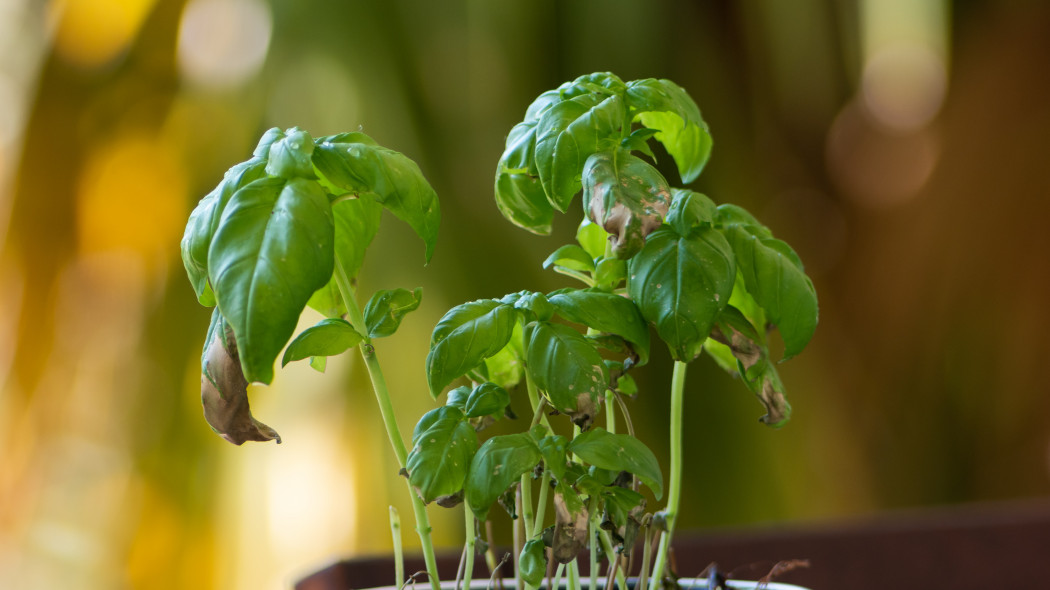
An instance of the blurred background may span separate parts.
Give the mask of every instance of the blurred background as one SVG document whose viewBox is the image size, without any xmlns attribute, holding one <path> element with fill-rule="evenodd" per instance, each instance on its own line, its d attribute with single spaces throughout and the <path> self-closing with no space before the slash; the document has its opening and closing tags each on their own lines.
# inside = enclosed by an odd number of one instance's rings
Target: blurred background
<svg viewBox="0 0 1050 590">
<path fill-rule="evenodd" d="M 210 312 L 196 304 L 177 247 L 188 213 L 233 164 L 246 159 L 265 128 L 299 125 L 317 136 L 358 128 L 416 160 L 442 199 L 442 230 L 433 262 L 424 268 L 422 241 L 388 215 L 360 276 L 361 290 L 423 286 L 425 302 L 394 337 L 378 342 L 405 433 L 432 404 L 422 368 L 431 329 L 444 310 L 463 301 L 525 289 L 548 291 L 571 283 L 539 266 L 548 253 L 571 239 L 581 211 L 556 218 L 554 237 L 539 237 L 514 229 L 494 208 L 491 183 L 506 134 L 536 95 L 582 74 L 608 69 L 625 79 L 670 77 L 695 97 L 712 129 L 715 152 L 694 190 L 744 205 L 798 250 L 821 296 L 821 324 L 807 352 L 780 368 L 796 417 L 781 431 L 760 426 L 761 405 L 703 357 L 691 367 L 687 387 L 687 500 L 683 528 L 832 522 L 900 509 L 1050 497 L 1050 388 L 1046 383 L 1050 322 L 1050 142 L 1050 4 L 1033 0 L 575 1 L 59 0 L 0 0 L 0 583 L 11 588 L 281 588 L 337 557 L 388 551 L 387 505 L 393 501 L 408 522 L 410 510 L 358 358 L 334 359 L 323 376 L 298 362 L 252 393 L 253 414 L 282 433 L 284 444 L 230 445 L 212 433 L 200 415 L 198 359 Z M 632 408 L 635 424 L 666 467 L 664 419 L 671 361 L 659 346 Z M 434 509 L 440 546 L 459 544 L 460 512 Z M 664 157 L 659 164 L 674 185 L 679 176 Z"/>
</svg>

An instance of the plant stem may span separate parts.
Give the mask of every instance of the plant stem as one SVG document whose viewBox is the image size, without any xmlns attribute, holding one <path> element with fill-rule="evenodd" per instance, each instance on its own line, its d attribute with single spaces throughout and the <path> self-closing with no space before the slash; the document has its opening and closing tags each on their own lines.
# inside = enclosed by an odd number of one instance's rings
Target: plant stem
<svg viewBox="0 0 1050 590">
<path fill-rule="evenodd" d="M 394 506 L 390 506 L 389 509 L 391 532 L 392 532 L 395 572 L 395 587 L 400 587 L 404 582 L 404 565 L 401 532 L 401 525 L 398 511 Z"/>
<path fill-rule="evenodd" d="M 616 581 L 621 589 L 627 589 L 626 578 L 623 569 L 617 566 L 621 557 L 617 555 L 613 546 L 610 533 L 599 528 L 599 537 L 608 560 L 610 564 L 610 574 L 607 578 L 606 583 L 606 588 L 610 587 L 614 572 Z"/>
<path fill-rule="evenodd" d="M 523 545 L 522 536 L 522 494 L 520 486 L 515 495 L 516 510 L 518 518 L 514 519 L 513 524 L 512 539 L 514 562 L 514 577 L 517 590 L 525 590 L 524 581 L 521 575 L 519 566 L 521 553 Z"/>
<path fill-rule="evenodd" d="M 544 529 L 543 525 L 551 477 L 549 469 L 545 469 L 541 481 L 540 488 L 536 505 L 537 505 L 534 523 L 534 533 L 538 536 Z"/>
<path fill-rule="evenodd" d="M 464 505 L 465 521 L 465 547 L 466 551 L 463 581 L 463 587 L 469 590 L 471 582 L 474 565 L 475 547 L 475 519 L 472 511 L 468 506 Z"/>
<path fill-rule="evenodd" d="M 687 364 L 676 360 L 674 367 L 672 382 L 670 413 L 670 471 L 667 506 L 665 510 L 666 518 L 666 529 L 662 534 L 660 544 L 654 565 L 652 576 L 654 583 L 660 584 L 667 562 L 669 549 L 679 508 L 682 467 L 682 432 L 683 394 Z"/>
<path fill-rule="evenodd" d="M 597 586 L 598 569 L 597 549 L 596 545 L 597 541 L 598 521 L 596 514 L 598 503 L 597 495 L 590 498 L 588 509 L 588 532 L 590 567 L 590 575 L 589 590 L 596 590 Z"/>
<path fill-rule="evenodd" d="M 364 336 L 359 348 L 370 377 L 383 422 L 400 468 L 405 470 L 407 463 L 407 451 L 396 420 L 388 388 L 373 346 L 367 335 L 368 331 L 361 311 L 357 304 L 354 288 L 342 264 L 337 251 L 334 276 L 347 309 L 350 323 L 358 333 Z M 416 523 L 416 529 L 419 537 L 428 575 L 432 590 L 440 590 L 440 583 L 431 536 L 431 528 L 425 506 L 421 498 L 417 495 L 406 477 L 405 484 L 411 499 Z"/>
<path fill-rule="evenodd" d="M 531 473 L 527 472 L 520 476 L 520 486 L 522 502 L 522 508 L 520 516 L 523 524 L 524 532 L 526 541 L 530 540 L 535 536 L 534 515 L 533 511 Z"/>
<path fill-rule="evenodd" d="M 569 590 L 579 590 L 580 586 L 579 571 L 577 560 L 574 560 L 569 563 L 568 567 L 569 573 L 568 572 L 569 582 Z"/>
</svg>

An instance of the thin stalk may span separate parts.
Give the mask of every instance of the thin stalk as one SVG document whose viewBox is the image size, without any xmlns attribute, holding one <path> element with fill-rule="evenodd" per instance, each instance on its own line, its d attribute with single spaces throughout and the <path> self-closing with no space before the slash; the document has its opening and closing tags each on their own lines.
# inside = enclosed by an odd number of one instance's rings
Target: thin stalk
<svg viewBox="0 0 1050 590">
<path fill-rule="evenodd" d="M 463 587 L 469 590 L 470 588 L 474 566 L 475 546 L 475 518 L 472 511 L 468 506 L 464 505 L 465 521 L 465 551 L 466 549 L 463 582 Z"/>
<path fill-rule="evenodd" d="M 565 564 L 559 563 L 555 571 L 554 575 L 553 580 L 549 579 L 548 586 L 548 590 L 559 590 L 560 586 L 560 582 L 565 568 Z"/>
<path fill-rule="evenodd" d="M 570 562 L 568 568 L 569 586 L 569 590 L 580 590 L 580 580 L 579 569 L 577 561 L 575 559 Z"/>
<path fill-rule="evenodd" d="M 588 517 L 588 531 L 590 567 L 590 579 L 589 590 L 596 590 L 597 586 L 598 569 L 598 565 L 596 541 L 598 526 L 598 522 L 595 514 L 597 510 L 598 500 L 597 496 L 591 496 L 588 508 L 589 512 Z"/>
<path fill-rule="evenodd" d="M 407 464 L 407 451 L 396 420 L 386 381 L 370 340 L 367 336 L 367 330 L 362 313 L 356 302 L 354 289 L 337 253 L 334 276 L 347 309 L 350 323 L 364 338 L 359 347 L 371 380 L 384 425 L 401 469 L 405 469 Z M 419 537 L 428 575 L 432 590 L 440 590 L 440 583 L 434 550 L 430 534 L 432 530 L 423 501 L 415 492 L 406 477 L 405 483 L 412 505 L 416 522 L 416 529 Z"/>
<path fill-rule="evenodd" d="M 515 495 L 516 509 L 518 517 L 513 522 L 513 533 L 512 537 L 514 562 L 514 577 L 517 590 L 524 590 L 524 581 L 520 574 L 518 564 L 523 546 L 522 535 L 522 520 L 521 516 L 522 510 L 522 495 L 520 486 Z"/>
<path fill-rule="evenodd" d="M 393 506 L 389 507 L 390 522 L 393 544 L 395 571 L 395 587 L 400 587 L 404 582 L 404 565 L 401 532 L 401 525 L 398 510 Z"/>
<path fill-rule="evenodd" d="M 605 391 L 606 429 L 609 433 L 615 434 L 617 429 L 617 425 L 615 409 L 613 399 L 615 395 L 613 391 L 609 390 Z"/>
<path fill-rule="evenodd" d="M 658 583 L 662 579 L 667 563 L 671 540 L 676 519 L 679 511 L 682 468 L 682 434 L 683 394 L 687 364 L 677 360 L 673 369 L 670 412 L 670 472 L 666 512 L 666 528 L 661 537 L 660 544 L 652 572 L 653 582 Z"/>
<path fill-rule="evenodd" d="M 520 485 L 522 508 L 520 515 L 523 525 L 526 542 L 534 538 L 536 529 L 534 523 L 534 510 L 532 500 L 532 491 L 531 474 L 527 472 L 521 475 L 520 481 Z"/>
<path fill-rule="evenodd" d="M 620 558 L 616 553 L 612 543 L 610 532 L 599 529 L 599 537 L 608 560 L 610 564 L 610 573 L 607 578 L 606 585 L 608 587 L 614 576 L 620 588 L 625 590 L 627 588 L 626 583 L 626 579 L 623 568 L 619 567 Z"/>
<path fill-rule="evenodd" d="M 534 522 L 534 533 L 538 535 L 544 530 L 543 525 L 551 477 L 549 469 L 544 471 L 541 481 L 537 504 L 536 514 Z"/>
<path fill-rule="evenodd" d="M 642 561 L 640 569 L 639 578 L 635 590 L 647 590 L 649 570 L 649 567 L 651 562 L 654 531 L 655 530 L 652 526 L 646 525 L 645 529 Z"/>
</svg>

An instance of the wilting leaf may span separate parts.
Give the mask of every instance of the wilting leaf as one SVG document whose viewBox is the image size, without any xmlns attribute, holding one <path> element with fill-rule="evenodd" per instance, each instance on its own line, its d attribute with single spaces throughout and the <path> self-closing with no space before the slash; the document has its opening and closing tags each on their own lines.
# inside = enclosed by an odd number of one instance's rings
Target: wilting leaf
<svg viewBox="0 0 1050 590">
<path fill-rule="evenodd" d="M 376 292 L 365 307 L 364 316 L 370 338 L 386 337 L 395 333 L 405 315 L 419 308 L 422 297 L 422 287 L 411 291 L 401 288 L 392 290 L 381 290 Z"/>
<path fill-rule="evenodd" d="M 212 327 L 209 332 L 202 360 L 201 397 L 205 418 L 214 431 L 233 444 L 240 445 L 247 441 L 263 441 L 276 440 L 278 444 L 282 441 L 277 432 L 268 426 L 258 421 L 251 415 L 247 393 L 248 382 L 243 375 L 232 330 L 226 325 L 217 308 L 213 313 Z"/>
<path fill-rule="evenodd" d="M 657 500 L 662 497 L 662 476 L 656 458 L 644 443 L 630 435 L 609 433 L 600 427 L 596 427 L 579 435 L 570 442 L 567 451 L 576 455 L 587 464 L 615 472 L 625 471 L 636 476 L 652 490 Z"/>
<path fill-rule="evenodd" d="M 282 359 L 282 366 L 286 365 L 291 362 L 311 357 L 325 357 L 339 355 L 362 341 L 363 337 L 347 321 L 337 318 L 326 318 L 299 334 L 288 346 Z"/>
<path fill-rule="evenodd" d="M 756 395 L 766 408 L 767 412 L 761 419 L 763 423 L 777 427 L 781 426 L 790 418 L 791 408 L 786 399 L 783 386 L 774 365 L 770 362 L 768 348 L 760 334 L 745 316 L 735 307 L 727 306 L 719 318 L 710 337 L 726 347 L 736 361 L 734 373 L 740 375 L 749 389 Z"/>
<path fill-rule="evenodd" d="M 441 497 L 453 495 L 461 490 L 477 446 L 477 438 L 474 430 L 467 421 L 462 411 L 452 406 L 444 406 L 429 412 L 422 418 L 413 435 L 413 447 L 407 458 L 406 467 L 409 474 L 409 481 L 426 503 Z"/>
<path fill-rule="evenodd" d="M 712 228 L 700 228 L 687 237 L 682 237 L 668 229 L 660 229 L 650 235 L 643 250 L 629 261 L 628 292 L 646 320 L 657 329 L 657 333 L 668 345 L 674 358 L 683 362 L 690 362 L 699 354 L 718 316 L 729 300 L 736 275 L 733 252 L 723 236 Z"/>
<path fill-rule="evenodd" d="M 490 507 L 505 490 L 518 481 L 521 475 L 532 470 L 542 459 L 539 449 L 529 434 L 520 433 L 493 437 L 486 441 L 474 456 L 464 488 L 466 503 L 479 519 L 484 521 Z"/>
<path fill-rule="evenodd" d="M 634 255 L 643 245 L 646 237 L 661 225 L 671 203 L 671 195 L 667 182 L 653 166 L 623 150 L 614 150 L 594 154 L 587 159 L 582 178 L 584 194 L 584 206 L 588 217 L 611 235 L 612 251 L 618 258 L 627 259 Z"/>
<path fill-rule="evenodd" d="M 298 178 L 285 182 L 274 177 L 255 181 L 235 193 L 224 211 L 209 251 L 209 275 L 221 312 L 234 329 L 246 378 L 253 382 L 269 383 L 273 377 L 273 362 L 293 333 L 301 313 L 313 293 L 328 282 L 333 272 L 334 226 L 329 202 L 316 182 Z"/>
<path fill-rule="evenodd" d="M 574 491 L 562 482 L 558 482 L 553 498 L 556 518 L 552 547 L 552 556 L 556 563 L 569 563 L 587 546 L 588 536 L 588 512 Z"/>
<path fill-rule="evenodd" d="M 609 380 L 604 362 L 592 343 L 577 331 L 566 325 L 547 322 L 533 322 L 526 326 L 524 333 L 527 348 L 526 355 L 526 368 L 537 386 L 555 409 L 572 417 L 573 421 L 582 427 L 586 427 L 594 417 Z"/>
</svg>

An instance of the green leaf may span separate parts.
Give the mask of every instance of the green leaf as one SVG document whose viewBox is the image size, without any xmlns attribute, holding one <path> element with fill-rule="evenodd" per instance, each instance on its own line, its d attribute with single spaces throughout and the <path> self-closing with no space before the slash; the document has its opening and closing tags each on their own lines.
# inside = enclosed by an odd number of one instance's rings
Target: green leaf
<svg viewBox="0 0 1050 590">
<path fill-rule="evenodd" d="M 557 91 L 563 98 L 568 99 L 585 94 L 590 93 L 602 96 L 618 95 L 624 93 L 625 85 L 619 77 L 610 72 L 595 72 L 595 73 L 583 75 L 570 82 L 562 84 Z"/>
<path fill-rule="evenodd" d="M 266 170 L 267 174 L 285 179 L 300 178 L 314 179 L 315 175 L 311 159 L 314 148 L 313 138 L 306 132 L 296 127 L 287 130 L 285 135 L 275 141 L 269 146 Z"/>
<path fill-rule="evenodd" d="M 538 538 L 533 538 L 525 543 L 518 560 L 518 571 L 524 581 L 532 587 L 538 587 L 542 585 L 547 570 L 547 566 L 545 546 L 542 539 Z"/>
<path fill-rule="evenodd" d="M 558 481 L 564 480 L 567 463 L 567 450 L 568 441 L 564 436 L 558 435 L 552 435 L 541 438 L 538 442 L 538 446 L 541 452 L 546 467 Z"/>
<path fill-rule="evenodd" d="M 580 178 L 581 170 L 588 157 L 598 151 L 611 148 L 619 142 L 619 132 L 625 116 L 623 101 L 619 95 L 604 97 L 591 94 L 585 94 L 554 105 L 547 110 L 540 119 L 536 129 L 535 159 L 541 182 L 550 204 L 560 212 L 566 211 L 574 196 L 582 187 Z"/>
<path fill-rule="evenodd" d="M 273 362 L 291 336 L 303 309 L 313 293 L 328 282 L 333 272 L 334 229 L 331 208 L 323 192 L 316 182 L 300 179 L 285 181 L 275 178 L 259 179 L 237 191 L 227 205 L 209 250 L 209 274 L 219 308 L 234 330 L 245 375 L 249 381 L 268 383 L 273 379 Z"/>
<path fill-rule="evenodd" d="M 736 260 L 748 292 L 765 311 L 768 321 L 776 325 L 781 333 L 785 346 L 785 359 L 795 356 L 804 348 L 814 334 L 818 320 L 818 306 L 815 288 L 800 266 L 797 255 L 785 254 L 785 249 L 790 250 L 786 243 L 772 238 L 761 238 L 749 232 L 743 226 L 732 226 L 723 230 L 735 254 Z"/>
<path fill-rule="evenodd" d="M 467 504 L 479 520 L 484 520 L 490 507 L 503 492 L 518 481 L 521 475 L 534 469 L 542 458 L 539 448 L 528 433 L 519 433 L 510 435 L 496 436 L 486 441 L 474 455 L 464 487 L 465 499 Z"/>
<path fill-rule="evenodd" d="M 271 145 L 276 141 L 284 137 L 284 131 L 277 127 L 274 127 L 269 129 L 264 133 L 253 152 L 254 157 L 265 161 L 268 157 Z"/>
<path fill-rule="evenodd" d="M 599 332 L 615 334 L 622 337 L 631 344 L 639 359 L 638 364 L 644 364 L 648 361 L 650 339 L 648 326 L 635 304 L 630 300 L 615 294 L 594 290 L 580 290 L 570 289 L 554 293 L 548 299 L 555 307 L 559 315 L 570 321 L 582 324 Z"/>
<path fill-rule="evenodd" d="M 661 225 L 671 203 L 670 189 L 666 181 L 654 167 L 624 150 L 613 150 L 593 154 L 587 159 L 583 172 L 584 207 L 588 217 L 611 235 L 612 252 L 617 258 L 628 259 L 640 250 L 647 236 Z"/>
<path fill-rule="evenodd" d="M 594 276 L 594 282 L 596 287 L 607 291 L 615 290 L 627 277 L 627 261 L 616 258 L 605 258 L 598 262 Z"/>
<path fill-rule="evenodd" d="M 716 211 L 716 223 L 723 228 L 727 228 L 735 226 L 742 226 L 747 232 L 760 237 L 772 237 L 772 232 L 765 226 L 758 221 L 752 214 L 742 207 L 728 203 L 717 206 Z"/>
<path fill-rule="evenodd" d="M 690 183 L 699 176 L 710 155 L 712 144 L 712 138 L 696 104 L 682 88 L 669 80 L 648 79 L 630 82 L 626 89 L 626 102 L 634 121 L 638 120 L 647 128 L 659 130 L 655 137 L 675 160 L 683 183 Z"/>
<path fill-rule="evenodd" d="M 364 317 L 370 338 L 377 338 L 389 336 L 396 332 L 404 316 L 418 308 L 422 298 L 422 287 L 411 291 L 401 288 L 392 290 L 381 290 L 376 292 L 369 301 L 364 310 Z"/>
<path fill-rule="evenodd" d="M 681 236 L 688 236 L 694 228 L 714 223 L 717 213 L 717 208 L 713 201 L 703 194 L 685 189 L 673 188 L 672 193 L 672 202 L 665 221 Z"/>
<path fill-rule="evenodd" d="M 485 359 L 484 363 L 480 367 L 486 379 L 508 390 L 519 384 L 524 376 L 524 352 L 522 348 L 522 338 L 521 323 L 515 322 L 510 340 L 499 352 Z"/>
<path fill-rule="evenodd" d="M 478 444 L 475 432 L 458 407 L 444 406 L 425 414 L 413 435 L 413 446 L 407 458 L 406 467 L 409 474 L 409 481 L 423 500 L 428 503 L 439 497 L 455 494 L 462 489 Z"/>
<path fill-rule="evenodd" d="M 382 207 L 373 197 L 367 195 L 359 198 L 338 200 L 332 207 L 335 224 L 335 256 L 350 280 L 358 275 L 364 259 L 366 251 L 377 233 L 380 223 Z M 346 306 L 334 275 L 329 282 L 312 296 L 307 305 L 328 317 L 341 317 L 347 313 Z"/>
<path fill-rule="evenodd" d="M 552 265 L 578 271 L 593 272 L 595 267 L 593 258 L 580 246 L 569 244 L 559 248 L 548 257 L 543 263 L 543 268 L 548 268 Z"/>
<path fill-rule="evenodd" d="M 398 152 L 370 143 L 359 141 L 348 143 L 322 143 L 313 151 L 313 163 L 323 182 L 343 192 L 361 195 L 372 194 L 378 202 L 411 227 L 426 243 L 426 261 L 430 261 L 436 241 L 440 216 L 438 197 L 414 161 Z"/>
<path fill-rule="evenodd" d="M 208 252 L 214 234 L 218 228 L 222 213 L 234 193 L 240 188 L 265 175 L 265 160 L 256 158 L 229 168 L 220 184 L 200 201 L 189 217 L 181 243 L 181 254 L 187 274 L 200 303 L 205 306 L 215 306 L 214 292 L 208 282 Z"/>
<path fill-rule="evenodd" d="M 574 422 L 582 426 L 587 425 L 597 412 L 599 402 L 610 380 L 601 357 L 591 342 L 578 332 L 569 326 L 547 322 L 532 322 L 525 327 L 524 336 L 526 343 L 526 368 L 537 386 L 556 410 L 570 415 Z"/>
<path fill-rule="evenodd" d="M 597 259 L 604 256 L 606 251 L 606 244 L 608 243 L 609 235 L 601 226 L 596 224 L 586 217 L 584 217 L 579 226 L 576 235 L 576 240 L 585 251 L 590 255 L 592 259 Z"/>
<path fill-rule="evenodd" d="M 688 362 L 697 357 L 718 316 L 729 300 L 736 274 L 733 252 L 723 236 L 712 228 L 695 230 L 689 237 L 682 237 L 668 229 L 660 229 L 650 235 L 645 246 L 628 264 L 629 269 L 628 292 L 646 320 L 655 327 L 659 336 L 668 345 L 675 360 Z"/>
<path fill-rule="evenodd" d="M 579 435 L 570 442 L 567 451 L 576 455 L 587 464 L 615 472 L 626 471 L 636 476 L 651 489 L 658 500 L 662 498 L 662 477 L 657 459 L 644 443 L 629 435 L 623 434 L 611 434 L 598 426 Z"/>
<path fill-rule="evenodd" d="M 447 312 L 436 325 L 431 338 L 431 345 L 426 362 L 428 384 L 432 395 L 436 397 L 446 386 L 504 348 L 509 341 L 519 314 L 513 307 L 496 300 L 480 300 L 459 305 Z"/>
<path fill-rule="evenodd" d="M 465 408 L 467 400 L 472 390 L 472 388 L 468 386 L 461 386 L 448 391 L 446 398 L 446 405 L 457 407 L 461 410 Z"/>
<path fill-rule="evenodd" d="M 770 362 L 768 348 L 760 333 L 741 311 L 728 305 L 718 319 L 710 339 L 716 341 L 731 354 L 735 362 L 731 373 L 741 376 L 748 387 L 766 408 L 767 412 L 761 419 L 763 423 L 776 427 L 782 426 L 790 418 L 791 408 L 787 401 L 783 387 L 774 365 Z"/>
<path fill-rule="evenodd" d="M 282 367 L 291 362 L 311 357 L 325 357 L 339 355 L 362 341 L 364 337 L 355 330 L 348 321 L 336 318 L 326 318 L 300 333 L 288 346 L 282 359 Z"/>
<path fill-rule="evenodd" d="M 497 166 L 494 190 L 497 207 L 506 218 L 516 225 L 531 232 L 543 235 L 550 234 L 553 216 L 553 208 L 548 201 L 539 178 L 534 156 L 536 132 L 536 121 L 528 121 L 516 125 L 511 131 L 506 141 L 506 148 Z"/>
<path fill-rule="evenodd" d="M 464 403 L 464 412 L 468 418 L 473 418 L 501 414 L 510 402 L 510 397 L 506 390 L 495 383 L 485 382 L 472 389 Z"/>
</svg>

